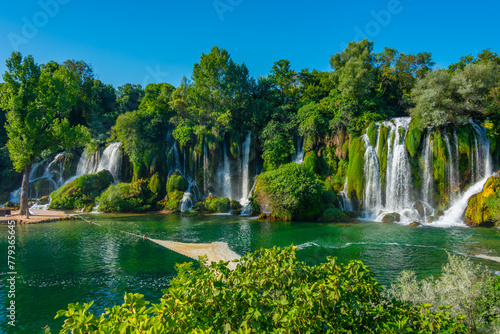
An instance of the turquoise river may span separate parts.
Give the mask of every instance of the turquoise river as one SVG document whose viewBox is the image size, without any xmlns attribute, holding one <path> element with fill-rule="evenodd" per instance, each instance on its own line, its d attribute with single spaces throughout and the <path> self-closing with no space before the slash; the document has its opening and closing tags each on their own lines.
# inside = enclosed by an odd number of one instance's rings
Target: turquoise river
<svg viewBox="0 0 500 334">
<path fill-rule="evenodd" d="M 124 215 L 86 214 L 87 218 L 102 225 L 90 225 L 81 220 L 45 224 L 16 226 L 15 287 L 16 328 L 7 325 L 7 308 L 10 302 L 7 292 L 10 286 L 7 281 L 9 269 L 7 265 L 8 227 L 4 225 L 0 226 L 1 234 L 0 247 L 3 258 L 1 269 L 2 275 L 0 301 L 0 333 L 41 333 L 42 326 L 49 325 L 54 333 L 59 332 L 63 319 L 54 319 L 56 312 L 67 307 L 67 303 L 96 301 L 91 310 L 99 314 L 107 307 L 122 303 L 124 292 L 138 292 L 144 294 L 147 300 L 157 302 L 175 273 L 175 264 L 192 260 L 149 241 L 124 233 L 124 231 L 159 239 L 186 242 L 206 242 L 223 241 L 228 243 L 231 249 L 240 254 L 264 247 L 296 245 L 299 258 L 311 265 L 323 261 L 328 256 L 335 256 L 343 263 L 359 258 L 371 268 L 382 285 L 389 285 L 402 270 L 415 270 L 421 278 L 439 274 L 441 267 L 447 261 L 448 253 L 457 253 L 471 258 L 474 262 L 483 264 L 500 275 L 500 231 L 495 229 L 461 227 L 441 228 L 427 226 L 414 228 L 395 224 L 364 222 L 360 223 L 338 224 L 260 221 L 252 219 L 227 215 L 211 215 L 200 217 L 183 217 L 179 215 Z M 488 260 L 477 256 L 490 256 Z"/>
</svg>

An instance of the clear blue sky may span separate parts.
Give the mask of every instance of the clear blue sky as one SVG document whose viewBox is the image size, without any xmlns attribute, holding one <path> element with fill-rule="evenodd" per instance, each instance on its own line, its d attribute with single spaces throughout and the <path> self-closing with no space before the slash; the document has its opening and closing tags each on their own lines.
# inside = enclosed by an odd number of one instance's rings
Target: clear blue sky
<svg viewBox="0 0 500 334">
<path fill-rule="evenodd" d="M 320 0 L 304 1 L 246 0 L 152 1 L 42 0 L 38 1 L 3 1 L 0 16 L 0 73 L 5 72 L 5 60 L 16 47 L 23 55 L 32 54 L 38 64 L 53 60 L 60 62 L 69 59 L 83 60 L 92 65 L 99 79 L 116 87 L 128 82 L 142 84 L 153 82 L 168 82 L 177 86 L 184 74 L 190 79 L 193 64 L 214 45 L 225 48 L 237 63 L 246 62 L 252 76 L 268 75 L 273 62 L 284 58 L 290 60 L 293 69 L 299 70 L 303 68 L 329 70 L 329 58 L 349 42 L 367 37 L 375 42 L 375 51 L 380 53 L 386 45 L 407 53 L 432 52 L 434 60 L 441 69 L 458 60 L 462 55 L 475 54 L 487 47 L 500 54 L 500 29 L 498 23 L 500 4 L 496 1 L 473 1 L 388 0 L 326 1 Z M 380 14 L 377 22 L 373 13 Z"/>
</svg>

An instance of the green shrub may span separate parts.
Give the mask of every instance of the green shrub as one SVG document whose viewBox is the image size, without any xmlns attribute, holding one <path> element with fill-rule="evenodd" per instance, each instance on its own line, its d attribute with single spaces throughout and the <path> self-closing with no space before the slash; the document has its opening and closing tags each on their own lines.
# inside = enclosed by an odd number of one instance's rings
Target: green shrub
<svg viewBox="0 0 500 334">
<path fill-rule="evenodd" d="M 313 220 L 317 218 L 320 212 L 319 207 L 321 193 L 319 184 L 316 180 L 314 174 L 302 164 L 291 163 L 283 165 L 278 170 L 269 171 L 259 175 L 257 183 L 256 192 L 260 207 L 266 206 L 272 213 L 272 217 L 279 220 Z"/>
<path fill-rule="evenodd" d="M 164 193 L 164 180 L 162 176 L 158 173 L 155 173 L 150 179 L 148 184 L 149 190 L 153 193 L 159 195 L 157 196 L 162 196 Z"/>
<path fill-rule="evenodd" d="M 315 172 L 317 163 L 317 159 L 315 153 L 313 152 L 307 152 L 305 155 L 303 164 L 304 164 L 305 167 L 312 172 Z"/>
<path fill-rule="evenodd" d="M 210 196 L 206 198 L 205 206 L 208 211 L 212 212 L 225 213 L 229 212 L 231 208 L 231 203 L 229 199 L 227 198 L 218 198 Z"/>
<path fill-rule="evenodd" d="M 230 201 L 230 204 L 231 210 L 239 210 L 243 207 L 242 206 L 239 201 L 233 199 L 233 200 Z"/>
<path fill-rule="evenodd" d="M 176 190 L 179 191 L 183 192 L 187 190 L 188 188 L 188 183 L 186 179 L 182 176 L 176 173 L 173 173 L 169 178 L 167 182 L 167 193 L 169 194 Z"/>
<path fill-rule="evenodd" d="M 113 183 L 113 176 L 109 171 L 105 170 L 93 174 L 84 175 L 70 182 L 51 193 L 52 202 L 50 204 L 49 209 L 66 209 L 68 210 L 84 208 L 95 203 L 97 197 Z"/>
<path fill-rule="evenodd" d="M 183 197 L 184 193 L 181 191 L 177 190 L 173 190 L 166 196 L 164 200 L 159 202 L 158 204 L 162 207 L 167 210 L 176 211 L 178 211 L 179 204 Z"/>
<path fill-rule="evenodd" d="M 66 316 L 62 332 L 89 333 L 228 333 L 445 333 L 464 333 L 464 328 L 459 319 L 455 319 L 444 313 L 432 311 L 427 308 L 384 298 L 381 293 L 382 289 L 368 268 L 360 261 L 352 261 L 344 267 L 333 258 L 329 256 L 325 263 L 309 266 L 299 261 L 292 246 L 282 249 L 275 247 L 269 250 L 262 249 L 241 258 L 235 270 L 231 271 L 226 267 L 227 262 L 213 263 L 209 266 L 202 265 L 206 258 L 201 258 L 199 267 L 189 263 L 177 265 L 177 275 L 172 281 L 158 304 L 150 304 L 141 294 L 125 293 L 124 305 L 108 308 L 97 317 L 88 310 L 93 304 L 69 304 L 67 310 L 59 310 L 56 317 Z"/>
<path fill-rule="evenodd" d="M 415 306 L 425 303 L 430 305 L 431 310 L 436 311 L 442 306 L 449 307 L 450 314 L 455 317 L 461 315 L 466 317 L 465 321 L 468 326 L 468 333 L 497 333 L 500 329 L 500 277 L 495 278 L 487 268 L 473 264 L 468 258 L 449 254 L 449 261 L 443 268 L 441 276 L 437 278 L 430 278 L 418 281 L 414 272 L 410 271 L 403 271 L 392 286 L 386 293 L 387 297 L 396 299 L 403 302 L 410 302 Z"/>
<path fill-rule="evenodd" d="M 143 212 L 152 210 L 152 204 L 156 198 L 150 191 L 146 180 L 141 179 L 133 183 L 120 183 L 112 186 L 102 193 L 99 200 L 100 200 L 99 210 L 105 212 Z"/>
</svg>

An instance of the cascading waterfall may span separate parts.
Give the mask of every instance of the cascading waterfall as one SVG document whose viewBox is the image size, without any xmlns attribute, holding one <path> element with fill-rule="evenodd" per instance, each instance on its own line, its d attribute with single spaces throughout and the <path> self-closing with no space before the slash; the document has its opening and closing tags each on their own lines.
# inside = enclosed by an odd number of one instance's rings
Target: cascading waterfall
<svg viewBox="0 0 500 334">
<path fill-rule="evenodd" d="M 364 177 L 365 187 L 363 199 L 364 204 L 371 214 L 377 215 L 382 205 L 382 197 L 381 180 L 379 160 L 375 148 L 370 143 L 367 135 L 366 134 L 362 136 L 365 144 L 364 167 Z"/>
<path fill-rule="evenodd" d="M 303 163 L 304 159 L 304 154 L 305 156 L 304 149 L 304 137 L 302 136 L 297 135 L 296 145 L 295 150 L 295 152 L 292 157 L 292 162 L 299 163 L 299 164 Z"/>
<path fill-rule="evenodd" d="M 32 184 L 37 181 L 44 180 L 48 183 L 48 191 L 49 193 L 57 189 L 64 184 L 63 170 L 64 166 L 64 157 L 65 153 L 60 153 L 55 155 L 53 159 L 50 162 L 46 161 L 35 163 L 32 167 L 29 177 L 30 188 L 29 197 L 33 197 L 38 198 L 44 195 L 49 195 L 45 193 L 39 194 L 36 189 L 33 189 Z M 9 201 L 16 203 L 20 202 L 21 191 L 21 187 L 11 193 Z M 43 168 L 43 172 L 40 176 L 40 168 Z"/>
<path fill-rule="evenodd" d="M 433 203 L 434 183 L 434 129 L 428 128 L 425 133 L 420 162 L 420 173 L 422 180 L 422 189 L 418 191 L 413 190 L 413 177 L 408 153 L 405 147 L 405 142 L 408 132 L 411 118 L 397 118 L 390 121 L 378 123 L 377 142 L 374 148 L 370 143 L 367 134 L 362 137 L 365 145 L 364 166 L 364 182 L 363 205 L 366 212 L 372 217 L 376 214 L 376 220 L 382 220 L 386 214 L 396 212 L 400 214 L 402 223 L 408 223 L 416 220 L 424 222 L 434 213 Z M 464 194 L 460 194 L 459 160 L 460 156 L 457 129 L 442 131 L 442 139 L 444 143 L 448 159 L 443 162 L 447 184 L 446 188 L 450 198 L 450 207 L 445 214 L 432 224 L 446 226 L 452 224 L 463 224 L 461 219 L 466 208 L 468 198 L 480 190 L 492 172 L 489 141 L 484 128 L 475 123 L 471 122 L 473 133 L 471 145 L 471 174 L 472 184 Z M 379 146 L 381 125 L 388 128 L 387 141 L 387 164 L 385 176 L 386 186 L 382 189 L 380 158 L 376 150 Z M 342 198 L 341 208 L 346 210 L 346 185 L 341 193 Z"/>
<path fill-rule="evenodd" d="M 250 156 L 251 136 L 251 132 L 248 132 L 246 136 L 245 140 L 242 146 L 242 177 L 241 175 L 242 181 L 242 187 L 241 185 L 242 190 L 240 202 L 243 207 L 246 207 L 249 203 L 249 191 L 248 187 L 249 179 L 249 160 Z"/>
<path fill-rule="evenodd" d="M 342 191 L 339 192 L 341 196 L 340 206 L 342 210 L 347 211 L 353 211 L 353 208 L 352 203 L 350 199 L 347 194 L 348 184 L 348 179 L 347 176 L 342 190 Z"/>
<path fill-rule="evenodd" d="M 384 125 L 389 127 L 390 131 L 388 137 L 393 142 L 389 142 L 389 147 L 387 160 L 386 183 L 386 204 L 384 209 L 395 212 L 411 206 L 410 199 L 410 190 L 412 178 L 410 166 L 404 140 L 410 124 L 411 118 L 406 117 L 404 118 L 396 118 L 391 122 L 384 122 Z"/>
<path fill-rule="evenodd" d="M 78 163 L 76 175 L 67 181 L 67 182 L 83 175 L 93 174 L 106 169 L 112 173 L 115 183 L 119 182 L 121 178 L 122 153 L 120 149 L 123 143 L 117 142 L 113 142 L 100 153 L 98 151 L 90 157 L 87 158 L 86 154 L 83 153 Z"/>
<path fill-rule="evenodd" d="M 227 149 L 225 143 L 223 143 L 223 159 L 222 164 L 219 168 L 219 174 L 220 184 L 222 188 L 222 196 L 227 198 L 232 199 L 231 188 L 231 182 L 230 163 L 227 154 Z"/>
<path fill-rule="evenodd" d="M 206 143 L 204 143 L 203 162 L 203 172 L 204 176 L 203 180 L 204 184 L 204 193 L 207 194 L 208 192 L 208 182 L 207 178 L 208 172 L 208 159 Z"/>
</svg>

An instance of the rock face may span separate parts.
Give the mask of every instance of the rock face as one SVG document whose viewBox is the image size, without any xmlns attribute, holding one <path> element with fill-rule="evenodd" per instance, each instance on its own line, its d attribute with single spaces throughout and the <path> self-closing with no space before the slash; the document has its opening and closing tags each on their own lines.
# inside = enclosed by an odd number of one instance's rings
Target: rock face
<svg viewBox="0 0 500 334">
<path fill-rule="evenodd" d="M 467 208 L 465 214 L 465 223 L 470 226 L 483 226 L 485 227 L 500 226 L 500 176 L 498 173 L 488 179 L 483 187 L 483 191 L 473 196 L 469 199 Z"/>
</svg>

